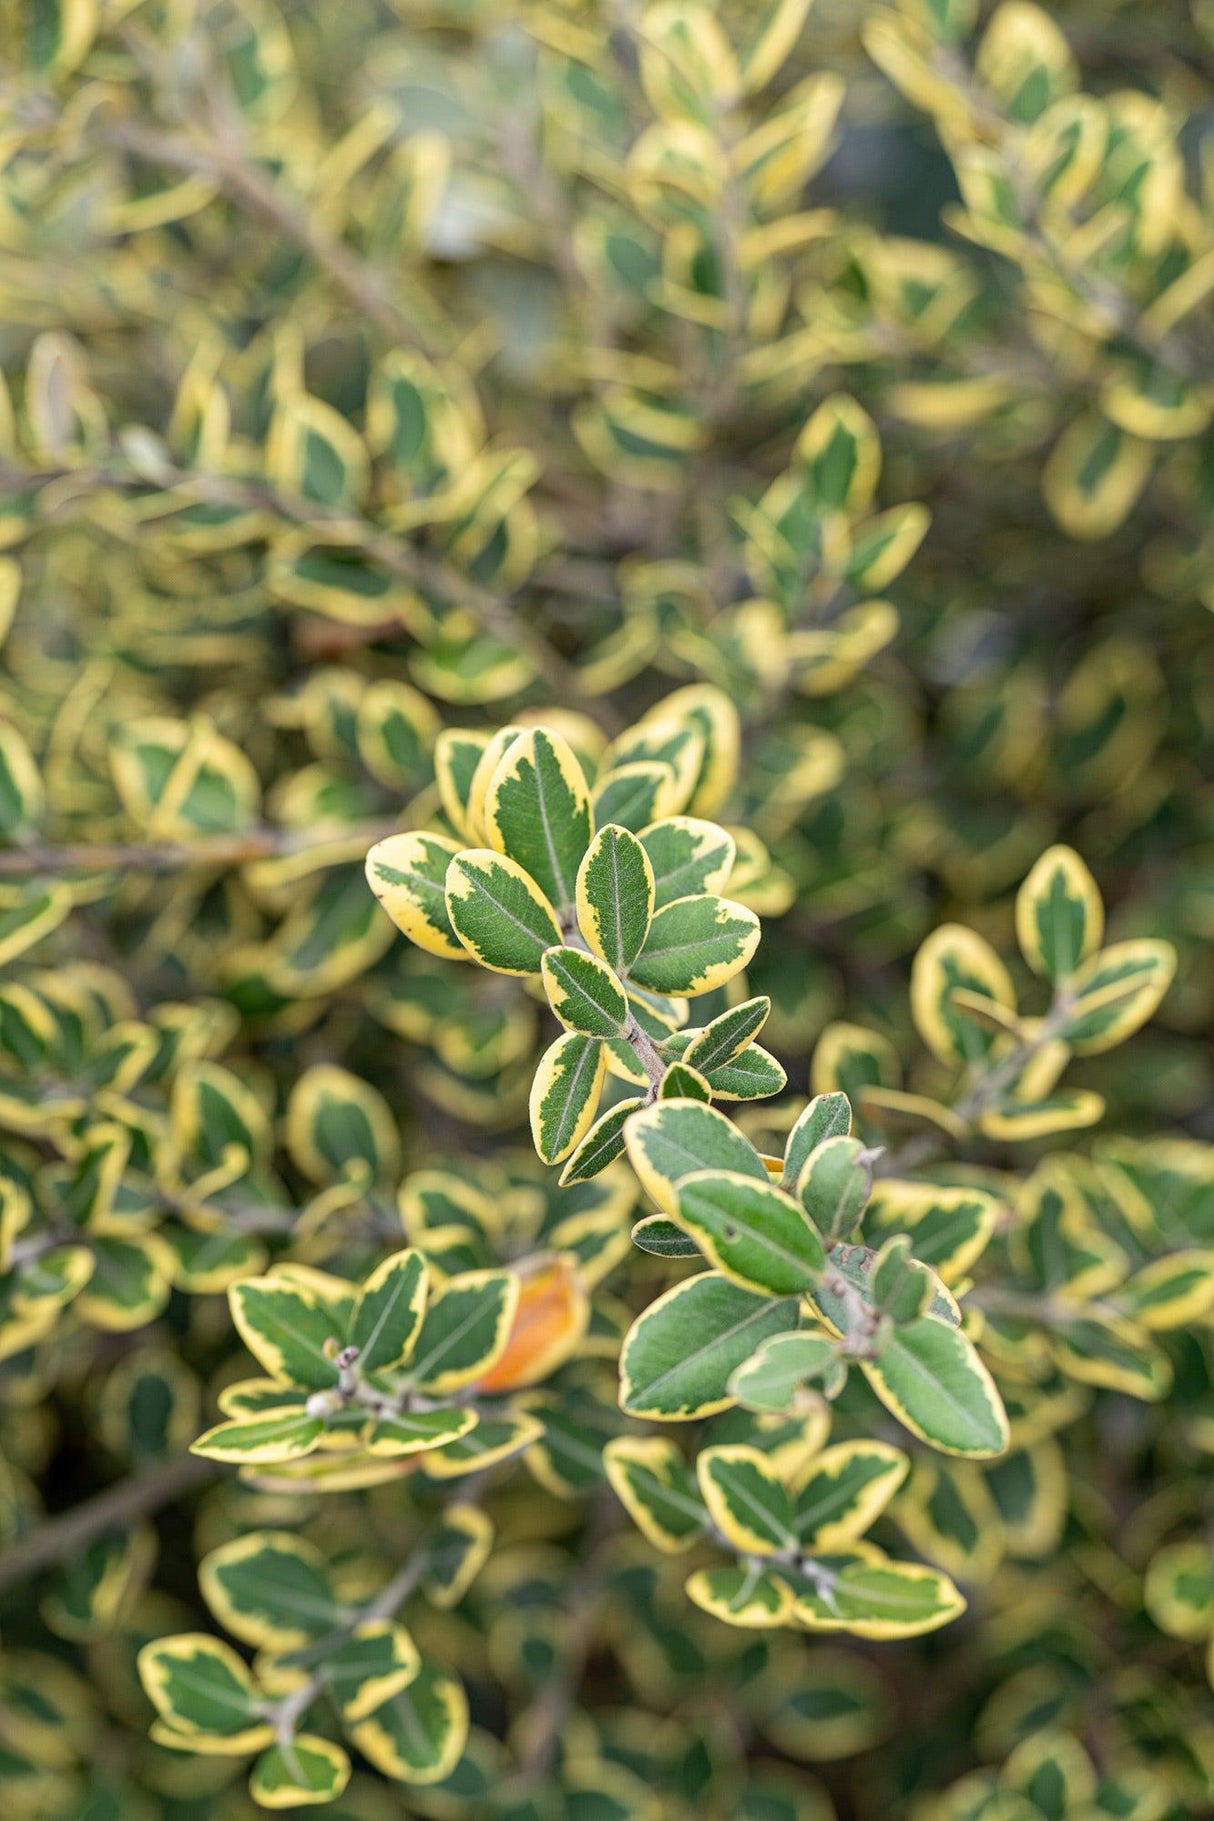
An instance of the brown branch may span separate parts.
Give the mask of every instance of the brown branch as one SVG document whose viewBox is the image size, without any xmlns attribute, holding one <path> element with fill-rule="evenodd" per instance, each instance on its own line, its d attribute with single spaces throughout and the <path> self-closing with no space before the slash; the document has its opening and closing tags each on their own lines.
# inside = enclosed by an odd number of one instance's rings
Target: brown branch
<svg viewBox="0 0 1214 1821">
<path fill-rule="evenodd" d="M 30 1535 L 0 1554 L 0 1592 L 83 1551 L 96 1539 L 113 1530 L 124 1529 L 199 1487 L 221 1471 L 219 1464 L 189 1455 L 136 1473 L 66 1513 L 41 1521 Z"/>
<path fill-rule="evenodd" d="M 0 879 L 114 870 L 151 873 L 170 872 L 194 866 L 235 867 L 257 859 L 291 855 L 336 842 L 363 840 L 369 846 L 401 829 L 400 818 L 387 818 L 304 834 L 265 828 L 234 834 L 199 836 L 197 840 L 123 843 L 30 844 L 0 851 Z"/>
<path fill-rule="evenodd" d="M 534 1783 L 549 1773 L 565 1726 L 576 1703 L 594 1639 L 595 1618 L 602 1600 L 611 1544 L 619 1523 L 616 1509 L 599 1500 L 591 1514 L 590 1534 L 566 1587 L 564 1605 L 567 1647 L 520 1717 L 514 1735 L 520 1773 L 525 1783 Z"/>
<path fill-rule="evenodd" d="M 514 604 L 474 581 L 445 559 L 417 549 L 352 511 L 329 507 L 265 483 L 180 469 L 166 461 L 154 481 L 115 457 L 114 462 L 80 469 L 42 469 L 25 472 L 10 465 L 0 469 L 0 493 L 18 494 L 62 482 L 76 494 L 107 488 L 130 492 L 179 489 L 202 502 L 267 514 L 304 529 L 328 526 L 357 529 L 359 549 L 400 580 L 436 594 L 451 605 L 464 609 L 496 640 L 523 653 L 559 702 L 592 703 L 611 732 L 620 730 L 608 705 L 588 692 L 576 670 L 522 620 Z M 389 619 L 361 631 L 364 643 L 389 635 L 401 622 Z"/>
<path fill-rule="evenodd" d="M 951 1112 L 969 1128 L 1017 1079 L 1031 1061 L 1058 1036 L 1073 1008 L 1072 1001 L 1063 988 L 1058 987 L 1049 1011 L 1032 1036 L 1023 1039 L 981 1075 L 951 1108 Z M 944 1135 L 936 1130 L 914 1135 L 895 1151 L 884 1154 L 875 1172 L 880 1177 L 896 1176 L 935 1160 L 944 1146 Z"/>
<path fill-rule="evenodd" d="M 1160 365 L 1185 384 L 1203 380 L 1209 369 L 1209 350 L 1192 345 L 1187 335 L 1174 329 L 1156 337 L 1143 327 L 1141 306 L 1110 277 L 1093 272 L 1090 265 L 1072 259 L 1054 227 L 1042 217 L 1040 194 L 1031 187 L 1017 149 L 1018 133 L 1009 146 L 1012 123 L 982 92 L 962 55 L 950 50 L 933 54 L 932 66 L 962 93 L 987 146 L 994 151 L 1023 211 L 1022 235 L 1039 259 L 1079 298 L 1150 363 Z M 1067 230 L 1081 225 L 1074 209 L 1067 209 L 1064 217 Z"/>
<path fill-rule="evenodd" d="M 284 191 L 256 161 L 240 151 L 238 139 L 227 140 L 190 133 L 173 133 L 134 120 L 110 118 L 104 124 L 105 137 L 117 148 L 180 171 L 210 178 L 228 195 L 274 227 L 310 257 L 354 306 L 393 338 L 433 355 L 436 345 L 394 299 L 392 281 L 329 229 L 318 212 Z M 545 641 L 535 636 L 499 598 L 437 560 L 409 551 L 408 567 L 401 567 L 401 547 L 396 540 L 376 532 L 372 552 L 390 570 L 424 586 L 433 586 L 472 612 L 486 632 L 523 653 L 560 699 L 586 700 L 586 693 L 576 673 Z M 309 501 L 303 523 L 321 516 Z"/>
<path fill-rule="evenodd" d="M 289 1660 L 298 1663 L 319 1652 L 329 1654 L 363 1625 L 394 1617 L 426 1570 L 427 1564 L 425 1556 L 420 1554 L 401 1567 L 379 1592 L 364 1605 L 353 1610 L 340 1626 Z M 317 1698 L 324 1693 L 329 1684 L 328 1671 L 324 1661 L 304 1682 L 280 1699 L 268 1717 L 274 1726 L 280 1746 L 288 1748 L 295 1735 L 299 1721 Z"/>
<path fill-rule="evenodd" d="M 105 134 L 112 144 L 152 161 L 193 174 L 210 177 L 230 195 L 290 239 L 320 266 L 349 301 L 393 338 L 433 354 L 436 348 L 393 298 L 388 278 L 330 231 L 317 212 L 284 192 L 259 164 L 216 140 L 171 133 L 130 120 L 109 120 Z M 491 635 L 525 654 L 540 676 L 564 699 L 585 699 L 586 693 L 576 673 L 498 597 L 441 561 L 410 550 L 405 564 L 398 540 L 376 532 L 369 551 L 394 573 L 423 586 L 431 586 L 468 609 Z M 306 514 L 285 513 L 297 522 L 309 523 L 321 515 L 312 502 L 305 502 Z M 217 498 L 209 489 L 204 497 Z"/>
<path fill-rule="evenodd" d="M 104 133 L 111 145 L 149 161 L 184 173 L 211 178 L 229 197 L 278 230 L 312 259 L 352 305 L 394 339 L 433 355 L 437 350 L 434 342 L 394 299 L 388 277 L 328 229 L 318 212 L 284 191 L 258 163 L 219 141 L 186 134 L 176 134 L 132 120 L 109 118 Z"/>
</svg>

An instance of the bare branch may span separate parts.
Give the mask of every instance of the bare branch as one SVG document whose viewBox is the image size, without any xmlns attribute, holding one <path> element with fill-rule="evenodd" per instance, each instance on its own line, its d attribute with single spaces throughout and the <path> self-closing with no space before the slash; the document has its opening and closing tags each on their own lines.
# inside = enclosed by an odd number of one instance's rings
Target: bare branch
<svg viewBox="0 0 1214 1821">
<path fill-rule="evenodd" d="M 302 853 L 334 843 L 369 846 L 402 829 L 400 818 L 384 818 L 344 827 L 335 827 L 304 833 L 263 827 L 234 834 L 202 835 L 189 841 L 47 844 L 33 843 L 0 851 L 0 879 L 117 870 L 130 872 L 167 873 L 194 867 L 234 868 L 254 860 Z"/>
<path fill-rule="evenodd" d="M 122 1530 L 200 1487 L 222 1470 L 218 1464 L 191 1454 L 137 1473 L 69 1511 L 39 1523 L 32 1533 L 0 1555 L 0 1592 L 83 1551 L 95 1540 L 114 1530 Z"/>
</svg>

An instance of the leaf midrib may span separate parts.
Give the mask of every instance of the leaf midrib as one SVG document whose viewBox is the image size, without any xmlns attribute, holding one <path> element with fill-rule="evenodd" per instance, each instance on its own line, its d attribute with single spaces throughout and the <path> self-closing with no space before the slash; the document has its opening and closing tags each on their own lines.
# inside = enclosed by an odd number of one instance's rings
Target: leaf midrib
<svg viewBox="0 0 1214 1821">
<path fill-rule="evenodd" d="M 709 1340 L 663 1371 L 645 1387 L 646 1395 L 651 1398 L 658 1390 L 717 1349 L 726 1344 L 749 1327 L 769 1316 L 781 1304 L 795 1302 L 796 1298 L 786 1297 L 775 1299 L 756 1296 L 758 1307 L 727 1329 L 718 1332 Z"/>
</svg>

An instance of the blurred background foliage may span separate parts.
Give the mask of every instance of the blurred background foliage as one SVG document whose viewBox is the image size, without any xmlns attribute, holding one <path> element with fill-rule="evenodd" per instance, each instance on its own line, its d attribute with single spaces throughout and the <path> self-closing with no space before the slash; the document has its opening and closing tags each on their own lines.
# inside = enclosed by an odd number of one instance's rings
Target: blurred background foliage
<svg viewBox="0 0 1214 1821">
<path fill-rule="evenodd" d="M 247 1812 L 239 1765 L 151 1744 L 135 1652 L 164 1631 L 214 1628 L 196 1590 L 196 1561 L 248 1529 L 302 1529 L 360 1600 L 384 1581 L 437 1495 L 388 1485 L 318 1497 L 242 1483 L 182 1454 L 243 1362 L 220 1292 L 273 1257 L 364 1272 L 400 1239 L 399 1181 L 422 1229 L 423 1173 L 441 1168 L 465 1265 L 524 1258 L 579 1216 L 595 1298 L 587 1342 L 552 1396 L 578 1422 L 489 1487 L 495 1550 L 463 1601 L 410 1607 L 411 1632 L 467 1688 L 473 1723 L 464 1757 L 404 1791 L 360 1764 L 342 1813 L 551 1821 L 629 1817 L 1182 1817 L 1214 1806 L 1214 1736 L 1205 1653 L 1214 1625 L 1208 1470 L 1214 1403 L 1207 1315 L 1166 1336 L 1173 1400 L 1157 1407 L 1059 1379 L 1048 1418 L 1021 1425 L 1005 1468 L 922 1464 L 892 1522 L 966 1588 L 970 1613 L 937 1636 L 890 1645 L 729 1631 L 685 1602 L 683 1575 L 623 1525 L 585 1438 L 613 1434 L 619 1337 L 662 1273 L 627 1244 L 632 1182 L 559 1192 L 526 1148 L 526 1099 L 546 1020 L 534 995 L 400 944 L 362 879 L 371 842 L 459 809 L 461 747 L 438 731 L 548 719 L 595 765 L 609 740 L 677 691 L 712 685 L 738 713 L 716 801 L 700 760 L 697 808 L 728 825 L 740 849 L 729 891 L 765 920 L 746 988 L 774 1000 L 766 1037 L 794 1084 L 946 1094 L 949 1069 L 917 1046 L 907 1000 L 912 955 L 935 924 L 959 920 L 1011 954 L 1015 887 L 1051 842 L 1075 847 L 1101 884 L 1112 936 L 1173 942 L 1178 978 L 1151 1026 L 1124 1048 L 1075 1059 L 1067 1083 L 1102 1096 L 1116 1139 L 1075 1133 L 1075 1176 L 1193 1246 L 1214 1239 L 1212 1076 L 1214 505 L 1214 7 L 1079 0 L 1048 12 L 1016 0 L 632 5 L 628 0 L 11 0 L 0 23 L 0 1034 L 3 1629 L 0 1774 L 14 1816 L 204 1820 Z M 675 793 L 689 781 L 660 759 L 637 786 Z M 994 1174 L 1014 1160 L 995 1139 L 964 1152 Z"/>
</svg>

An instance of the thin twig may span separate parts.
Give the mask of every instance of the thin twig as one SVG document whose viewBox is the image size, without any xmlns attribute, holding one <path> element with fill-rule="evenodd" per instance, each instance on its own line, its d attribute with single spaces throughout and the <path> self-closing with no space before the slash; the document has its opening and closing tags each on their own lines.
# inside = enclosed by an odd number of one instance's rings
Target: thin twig
<svg viewBox="0 0 1214 1821">
<path fill-rule="evenodd" d="M 309 256 L 360 311 L 393 338 L 433 354 L 439 351 L 395 300 L 389 278 L 328 229 L 319 211 L 285 192 L 253 158 L 241 152 L 239 144 L 196 133 L 172 133 L 134 120 L 109 118 L 103 130 L 112 145 L 171 168 L 210 178 L 235 200 L 271 224 Z M 442 592 L 472 612 L 487 632 L 524 653 L 545 681 L 566 699 L 586 696 L 577 674 L 541 639 L 532 634 L 500 599 L 467 577 L 409 551 L 408 579 L 438 585 Z M 401 545 L 377 533 L 373 554 L 399 575 Z M 309 501 L 304 523 L 320 516 Z"/>
<path fill-rule="evenodd" d="M 1025 166 L 1007 140 L 1011 124 L 981 91 L 964 59 L 954 50 L 935 53 L 933 66 L 956 88 L 962 92 L 974 118 L 1000 162 L 1002 173 L 1014 190 L 1023 213 L 1021 233 L 1039 259 L 1078 297 L 1147 361 L 1161 366 L 1188 384 L 1203 379 L 1209 367 L 1208 350 L 1193 346 L 1186 335 L 1172 331 L 1155 337 L 1144 328 L 1139 304 L 1113 280 L 1070 257 L 1065 242 L 1041 215 L 1041 197 L 1026 180 Z M 1082 225 L 1074 209 L 1065 210 L 1064 227 L 1071 231 Z"/>
<path fill-rule="evenodd" d="M 1059 989 L 1052 1005 L 1034 1033 L 1017 1044 L 992 1067 L 979 1076 L 970 1088 L 951 1108 L 952 1113 L 968 1127 L 1008 1089 L 1013 1086 L 1029 1063 L 1057 1038 L 1074 1006 L 1068 994 Z M 917 1134 L 896 1150 L 886 1153 L 874 1174 L 884 1177 L 896 1176 L 936 1158 L 944 1143 L 944 1134 L 933 1131 Z"/>
<path fill-rule="evenodd" d="M 103 127 L 111 145 L 162 166 L 213 180 L 228 196 L 268 223 L 309 256 L 325 272 L 338 290 L 362 313 L 395 340 L 433 354 L 439 351 L 433 341 L 394 300 L 388 277 L 327 228 L 319 212 L 286 192 L 253 160 L 211 139 L 169 132 L 131 120 L 109 118 Z"/>
<path fill-rule="evenodd" d="M 522 653 L 560 702 L 594 702 L 600 717 L 611 723 L 614 719 L 599 697 L 591 697 L 576 669 L 564 660 L 542 636 L 525 624 L 513 602 L 478 583 L 445 559 L 418 549 L 352 511 L 303 498 L 265 482 L 180 469 L 165 461 L 153 480 L 116 456 L 112 462 L 83 469 L 45 469 L 25 471 L 11 466 L 0 467 L 0 493 L 20 494 L 62 481 L 82 496 L 102 488 L 130 492 L 180 490 L 186 498 L 247 512 L 264 514 L 304 528 L 333 527 L 357 531 L 357 548 L 399 580 L 440 597 L 446 604 L 466 611 L 493 639 Z M 390 618 L 364 630 L 363 642 L 389 636 L 401 623 Z"/>
<path fill-rule="evenodd" d="M 188 1455 L 137 1473 L 71 1510 L 39 1523 L 32 1533 L 0 1555 L 0 1591 L 85 1550 L 94 1540 L 110 1531 L 127 1529 L 134 1523 L 191 1492 L 222 1471 L 218 1463 Z"/>
<path fill-rule="evenodd" d="M 298 854 L 334 843 L 364 842 L 369 846 L 400 830 L 400 818 L 383 818 L 361 823 L 306 832 L 261 828 L 236 834 L 202 835 L 193 841 L 77 843 L 59 845 L 32 843 L 0 851 L 0 879 L 117 870 L 126 872 L 165 873 L 192 867 L 237 867 L 253 860 Z"/>
<path fill-rule="evenodd" d="M 393 1618 L 426 1569 L 427 1559 L 423 1550 L 419 1550 L 385 1585 L 370 1601 L 350 1612 L 339 1627 L 305 1649 L 310 1652 L 331 1653 L 332 1648 L 365 1624 Z M 297 1724 L 309 1707 L 324 1691 L 328 1684 L 324 1660 L 305 1681 L 273 1705 L 268 1716 L 274 1726 L 279 1743 L 285 1748 L 293 1738 Z"/>
<path fill-rule="evenodd" d="M 550 1771 L 562 1732 L 578 1696 L 594 1636 L 594 1616 L 603 1596 L 610 1542 L 618 1523 L 618 1508 L 601 1501 L 593 1509 L 592 1536 L 567 1585 L 564 1606 L 567 1647 L 519 1723 L 517 1734 L 520 1772 L 526 1781 L 538 1781 Z"/>
</svg>

